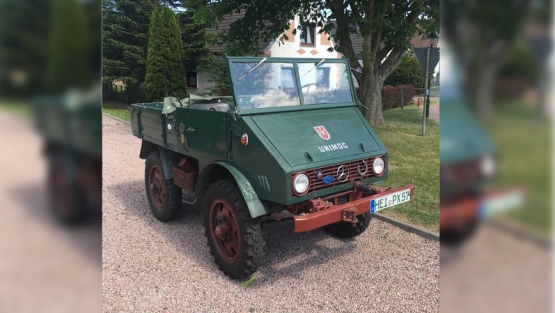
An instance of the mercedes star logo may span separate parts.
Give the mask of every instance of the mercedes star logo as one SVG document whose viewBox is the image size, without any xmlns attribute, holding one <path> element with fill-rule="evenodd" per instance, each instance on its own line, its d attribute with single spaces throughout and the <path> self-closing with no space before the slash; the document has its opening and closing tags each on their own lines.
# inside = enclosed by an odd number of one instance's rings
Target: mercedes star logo
<svg viewBox="0 0 555 313">
<path fill-rule="evenodd" d="M 349 170 L 347 166 L 346 165 L 342 165 L 338 167 L 337 172 L 337 178 L 339 182 L 344 182 L 348 180 L 349 176 Z"/>
</svg>

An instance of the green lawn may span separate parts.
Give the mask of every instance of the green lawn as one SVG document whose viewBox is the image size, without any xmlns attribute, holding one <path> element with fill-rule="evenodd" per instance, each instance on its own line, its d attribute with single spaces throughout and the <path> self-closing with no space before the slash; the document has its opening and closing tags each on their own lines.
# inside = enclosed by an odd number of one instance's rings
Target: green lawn
<svg viewBox="0 0 555 313">
<path fill-rule="evenodd" d="M 383 112 L 387 125 L 373 128 L 389 151 L 389 179 L 380 186 L 400 187 L 410 183 L 415 185 L 414 196 L 409 203 L 390 208 L 379 212 L 386 215 L 437 233 L 439 233 L 439 124 L 431 119 L 427 119 L 425 136 L 421 136 L 422 108 L 413 105 L 400 109 L 394 109 Z"/>
<path fill-rule="evenodd" d="M 131 122 L 131 118 L 130 111 L 126 108 L 128 107 L 126 104 L 118 102 L 112 101 L 103 101 L 102 108 L 102 112 L 114 117 L 115 117 L 128 122 Z"/>
<path fill-rule="evenodd" d="M 28 117 L 26 116 L 30 116 L 31 110 L 31 109 L 28 103 L 19 101 L 8 100 L 4 100 L 0 99 L 0 109 L 6 109 L 18 115 Z"/>
<path fill-rule="evenodd" d="M 495 109 L 493 119 L 486 124 L 486 128 L 499 149 L 499 174 L 496 184 L 496 188 L 524 187 L 526 191 L 526 199 L 523 208 L 509 212 L 499 217 L 519 224 L 524 227 L 546 234 L 550 232 L 552 224 L 551 214 L 551 163 L 552 159 L 551 150 L 551 123 L 545 114 L 539 119 L 536 109 L 532 105 L 521 102 L 499 104 Z"/>
</svg>

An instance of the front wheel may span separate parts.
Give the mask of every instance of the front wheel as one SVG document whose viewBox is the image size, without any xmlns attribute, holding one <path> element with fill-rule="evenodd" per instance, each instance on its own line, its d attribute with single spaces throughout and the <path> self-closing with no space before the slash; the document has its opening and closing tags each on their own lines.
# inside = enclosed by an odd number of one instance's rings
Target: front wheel
<svg viewBox="0 0 555 313">
<path fill-rule="evenodd" d="M 339 238 L 353 238 L 363 233 L 367 229 L 372 218 L 371 214 L 369 212 L 357 216 L 358 221 L 353 227 L 353 224 L 348 222 L 339 222 L 326 226 L 325 230 L 333 236 Z"/>
<path fill-rule="evenodd" d="M 222 271 L 232 279 L 246 278 L 255 272 L 261 264 L 263 257 L 263 249 L 264 243 L 262 230 L 259 220 L 252 218 L 241 192 L 234 182 L 227 180 L 222 180 L 214 183 L 207 189 L 204 205 L 204 218 L 205 234 L 208 241 L 208 245 L 216 263 Z"/>
</svg>

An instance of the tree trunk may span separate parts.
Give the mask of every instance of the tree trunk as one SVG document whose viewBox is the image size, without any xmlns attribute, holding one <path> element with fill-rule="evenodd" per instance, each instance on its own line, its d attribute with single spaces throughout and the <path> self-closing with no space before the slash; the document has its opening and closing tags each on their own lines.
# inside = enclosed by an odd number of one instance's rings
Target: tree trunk
<svg viewBox="0 0 555 313">
<path fill-rule="evenodd" d="M 359 81 L 360 93 L 360 100 L 363 105 L 369 109 L 361 108 L 363 114 L 372 127 L 386 124 L 382 112 L 382 89 L 384 81 L 378 75 L 374 74 L 365 73 L 364 77 Z"/>
<path fill-rule="evenodd" d="M 493 112 L 493 82 L 496 69 L 484 64 L 476 64 L 470 67 L 467 73 L 466 82 L 465 86 L 467 97 L 470 106 L 479 119 L 486 120 L 490 118 Z"/>
</svg>

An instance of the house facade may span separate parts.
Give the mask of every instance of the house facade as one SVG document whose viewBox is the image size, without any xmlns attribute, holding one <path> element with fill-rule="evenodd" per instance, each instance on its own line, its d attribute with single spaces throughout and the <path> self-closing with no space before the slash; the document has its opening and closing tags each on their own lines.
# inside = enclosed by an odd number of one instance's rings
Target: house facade
<svg viewBox="0 0 555 313">
<path fill-rule="evenodd" d="M 299 18 L 295 17 L 290 23 L 289 29 L 285 33 L 288 38 L 281 41 L 277 38 L 269 43 L 261 41 L 258 44 L 260 48 L 258 55 L 268 57 L 322 58 L 340 58 L 341 56 L 337 51 L 329 52 L 328 49 L 333 46 L 332 39 L 325 33 L 319 33 L 320 27 L 304 27 L 302 31 L 297 30 L 295 36 L 292 31 L 300 25 Z M 195 77 L 188 77 L 188 91 L 193 94 L 203 94 L 208 92 L 214 85 L 208 74 L 202 73 L 192 73 Z M 328 67 L 322 67 L 310 75 L 314 75 L 314 80 L 320 83 L 329 85 L 334 83 L 334 70 Z M 293 67 L 284 67 L 277 71 L 280 84 L 287 88 L 289 81 L 292 85 Z M 226 16 L 218 25 L 218 29 L 209 31 L 213 33 L 220 34 L 229 29 L 230 24 L 243 16 L 241 15 Z M 219 45 L 214 45 L 210 49 L 213 54 L 221 56 L 225 50 L 225 46 Z"/>
</svg>

